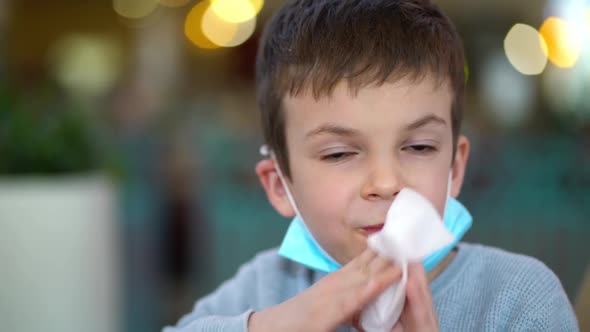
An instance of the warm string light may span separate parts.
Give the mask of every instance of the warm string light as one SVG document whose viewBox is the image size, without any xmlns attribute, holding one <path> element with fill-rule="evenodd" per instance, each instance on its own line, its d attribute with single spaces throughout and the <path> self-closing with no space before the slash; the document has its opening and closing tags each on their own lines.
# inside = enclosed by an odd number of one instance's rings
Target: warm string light
<svg viewBox="0 0 590 332">
<path fill-rule="evenodd" d="M 159 2 L 158 0 L 113 0 L 113 7 L 115 11 L 121 16 L 125 18 L 132 19 L 140 19 L 145 17 L 152 13 L 158 6 Z"/>
<path fill-rule="evenodd" d="M 554 0 L 548 6 L 548 15 L 538 29 L 522 23 L 515 24 L 508 32 L 504 40 L 504 47 L 505 55 L 514 70 L 524 75 L 536 75 L 543 74 L 541 81 L 542 92 L 551 108 L 559 112 L 561 116 L 580 123 L 590 120 L 590 112 L 587 106 L 590 102 L 590 96 L 585 92 L 590 84 L 590 6 L 579 1 L 561 0 Z M 494 104 L 500 103 L 496 97 Z M 510 89 L 503 89 L 504 93 Z"/>
<path fill-rule="evenodd" d="M 187 38 L 195 45 L 200 48 L 205 49 L 212 49 L 219 48 L 219 46 L 210 41 L 204 34 L 201 27 L 204 14 L 209 8 L 209 1 L 202 1 L 194 6 L 189 12 L 185 20 L 184 30 Z"/>
<path fill-rule="evenodd" d="M 537 75 L 542 73 L 547 63 L 547 46 L 544 39 L 534 27 L 520 23 L 514 25 L 509 31 L 504 41 L 504 50 L 509 61 L 516 70 L 525 75 Z"/>
<path fill-rule="evenodd" d="M 525 75 L 538 75 L 544 71 L 547 61 L 559 68 L 573 68 L 584 56 L 584 52 L 590 52 L 590 7 L 573 10 L 568 7 L 561 10 L 563 17 L 550 16 L 545 19 L 538 30 L 525 24 L 515 24 L 508 32 L 504 41 L 504 47 L 507 58 L 516 70 Z"/>
<path fill-rule="evenodd" d="M 189 0 L 159 0 L 159 2 L 162 6 L 174 8 L 181 7 L 186 5 L 191 1 Z"/>
<path fill-rule="evenodd" d="M 582 44 L 580 39 L 582 31 L 577 31 L 573 25 L 567 21 L 556 17 L 550 17 L 545 20 L 540 29 L 540 32 L 547 44 L 547 55 L 550 61 L 556 66 L 562 68 L 571 68 L 576 64 L 579 58 Z"/>
<path fill-rule="evenodd" d="M 198 47 L 204 49 L 213 49 L 221 47 L 234 47 L 243 43 L 251 37 L 255 31 L 257 16 L 264 5 L 264 0 L 204 0 L 199 2 L 189 10 L 184 23 L 185 36 Z M 159 5 L 172 8 L 177 8 L 187 5 L 191 0 L 113 0 L 113 8 L 117 14 L 124 18 L 133 20 L 142 21 L 153 13 Z"/>
<path fill-rule="evenodd" d="M 234 47 L 242 44 L 252 36 L 255 30 L 257 15 L 264 3 L 262 0 L 214 0 L 212 1 L 203 1 L 194 6 L 185 20 L 185 33 L 188 39 L 196 45 L 201 48 Z"/>
<path fill-rule="evenodd" d="M 201 25 L 203 33 L 211 42 L 221 47 L 232 47 L 237 46 L 245 42 L 254 32 L 256 25 L 256 18 L 255 16 L 245 21 L 237 23 L 227 21 L 218 16 L 213 7 L 209 7 L 203 15 Z"/>
<path fill-rule="evenodd" d="M 257 14 L 256 10 L 251 2 L 247 0 L 213 0 L 210 7 L 215 14 L 221 19 L 227 22 L 234 23 L 240 23 L 248 21 L 255 17 Z"/>
</svg>

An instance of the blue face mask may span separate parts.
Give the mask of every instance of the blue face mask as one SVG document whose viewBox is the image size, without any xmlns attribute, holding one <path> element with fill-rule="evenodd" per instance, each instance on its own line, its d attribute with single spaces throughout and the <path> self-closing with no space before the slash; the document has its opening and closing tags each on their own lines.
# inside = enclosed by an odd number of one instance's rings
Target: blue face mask
<svg viewBox="0 0 590 332">
<path fill-rule="evenodd" d="M 315 240 L 301 218 L 297 215 L 290 224 L 285 237 L 279 249 L 279 254 L 284 257 L 297 262 L 315 270 L 326 272 L 330 273 L 339 269 L 342 266 L 326 253 Z M 457 244 L 472 225 L 472 217 L 466 208 L 458 201 L 450 197 L 448 197 L 445 209 L 445 217 L 444 219 L 445 227 L 454 235 L 455 239 L 453 243 L 423 259 L 423 264 L 427 272 L 432 270 Z"/>
</svg>

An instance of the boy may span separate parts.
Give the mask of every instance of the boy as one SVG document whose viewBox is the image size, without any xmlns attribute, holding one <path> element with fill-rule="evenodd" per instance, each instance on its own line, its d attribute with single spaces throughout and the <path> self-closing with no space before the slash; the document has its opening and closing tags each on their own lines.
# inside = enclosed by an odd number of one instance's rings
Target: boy
<svg viewBox="0 0 590 332">
<path fill-rule="evenodd" d="M 280 252 L 272 250 L 262 253 L 241 268 L 235 277 L 196 304 L 193 313 L 183 318 L 177 328 L 169 328 L 164 331 L 326 331 L 360 329 L 359 313 L 385 289 L 400 280 L 400 267 L 367 248 L 367 236 L 382 229 L 387 210 L 402 188 L 412 188 L 429 200 L 441 216 L 460 191 L 469 154 L 469 141 L 459 134 L 464 86 L 464 58 L 461 40 L 450 22 L 435 5 L 425 0 L 295 0 L 287 3 L 272 19 L 263 35 L 257 61 L 257 90 L 265 138 L 271 157 L 258 163 L 256 171 L 272 205 L 282 216 L 295 217 Z M 491 248 L 460 243 L 426 272 L 422 264 L 410 264 L 404 309 L 393 331 L 576 331 L 577 323 L 570 304 L 557 277 L 541 263 L 533 259 Z M 306 238 L 311 249 L 284 248 L 298 238 Z M 319 259 L 319 265 L 309 264 L 310 260 Z"/>
</svg>

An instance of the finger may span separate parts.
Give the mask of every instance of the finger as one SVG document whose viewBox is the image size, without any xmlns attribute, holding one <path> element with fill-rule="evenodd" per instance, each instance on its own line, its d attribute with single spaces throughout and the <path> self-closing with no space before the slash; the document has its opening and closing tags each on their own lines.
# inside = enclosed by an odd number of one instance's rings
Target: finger
<svg viewBox="0 0 590 332">
<path fill-rule="evenodd" d="M 362 310 L 365 305 L 375 298 L 388 286 L 401 277 L 401 270 L 390 264 L 384 264 L 383 259 L 377 260 L 377 254 L 368 248 L 343 268 L 326 276 L 295 299 L 301 299 L 303 310 L 310 310 L 314 312 L 322 312 L 321 321 L 329 327 L 354 323 L 353 318 Z M 369 269 L 379 270 L 379 273 L 370 274 Z"/>
<path fill-rule="evenodd" d="M 389 285 L 393 283 L 397 282 L 401 279 L 402 275 L 402 267 L 398 266 L 391 263 L 387 263 L 380 267 L 376 267 L 376 269 L 380 268 L 380 270 L 373 275 L 373 279 L 378 281 L 383 282 Z"/>
<path fill-rule="evenodd" d="M 369 263 L 368 267 L 370 275 L 375 275 L 380 273 L 386 269 L 387 268 L 393 265 L 393 264 L 389 259 L 382 256 L 377 256 Z"/>
<path fill-rule="evenodd" d="M 405 325 L 412 326 L 412 329 L 425 330 L 429 330 L 438 325 L 429 285 L 425 270 L 420 263 L 408 265 L 408 280 L 406 288 L 407 303 L 402 314 Z"/>
<path fill-rule="evenodd" d="M 401 320 L 399 320 L 393 327 L 391 332 L 404 332 L 404 329 L 403 324 Z"/>
<path fill-rule="evenodd" d="M 424 305 L 432 303 L 431 293 L 428 278 L 425 269 L 421 263 L 413 263 L 408 265 L 408 273 L 412 280 L 411 284 L 412 292 L 412 297 L 416 302 L 417 305 Z"/>
<path fill-rule="evenodd" d="M 361 278 L 356 280 L 366 280 L 369 275 L 369 269 L 368 267 L 370 263 L 378 254 L 368 248 L 362 252 L 362 253 L 352 260 L 341 269 L 342 273 L 347 273 L 352 272 Z"/>
<path fill-rule="evenodd" d="M 402 273 L 401 268 L 391 264 L 389 264 L 382 270 L 379 273 L 371 275 L 367 274 L 366 277 L 361 280 L 349 289 L 353 292 L 348 293 L 353 296 L 358 306 L 358 310 L 360 310 L 366 305 L 382 293 L 385 289 L 401 279 Z"/>
<path fill-rule="evenodd" d="M 372 261 L 377 257 L 377 253 L 369 248 L 367 248 L 356 258 L 353 260 L 355 264 L 359 267 L 363 269 L 367 268 L 371 261 Z"/>
<path fill-rule="evenodd" d="M 401 268 L 397 267 L 384 258 L 377 255 L 374 251 L 367 249 L 342 269 L 332 274 L 328 275 L 324 281 L 329 281 L 328 278 L 332 279 L 332 286 L 336 285 L 334 294 L 338 300 L 342 305 L 337 306 L 342 316 L 347 316 L 346 321 L 350 324 L 354 325 L 353 317 L 355 312 L 360 312 L 364 306 L 374 299 L 388 287 L 401 278 Z"/>
<path fill-rule="evenodd" d="M 340 299 L 346 309 L 341 308 L 342 311 L 349 312 L 349 322 L 355 312 L 360 311 L 364 305 L 370 301 L 375 295 L 375 288 L 382 288 L 371 284 L 373 278 L 369 270 L 369 265 L 378 255 L 368 248 L 350 262 L 344 268 L 329 275 L 325 278 L 333 281 L 331 283 L 334 288 L 336 297 Z M 387 281 L 380 281 L 379 283 Z"/>
<path fill-rule="evenodd" d="M 364 330 L 362 327 L 360 319 L 361 317 L 361 312 L 357 312 L 353 317 L 351 325 L 352 326 L 358 331 L 360 332 L 364 332 Z"/>
<path fill-rule="evenodd" d="M 367 297 L 370 299 L 373 299 L 385 290 L 385 289 L 401 279 L 402 273 L 401 268 L 392 264 L 387 265 L 378 273 L 370 276 L 367 283 L 366 290 Z"/>
</svg>

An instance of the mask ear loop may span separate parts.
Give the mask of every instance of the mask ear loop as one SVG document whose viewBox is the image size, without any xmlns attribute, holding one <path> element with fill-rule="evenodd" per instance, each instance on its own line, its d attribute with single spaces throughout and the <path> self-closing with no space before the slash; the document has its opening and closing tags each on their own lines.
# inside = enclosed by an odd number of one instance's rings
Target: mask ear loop
<svg viewBox="0 0 590 332">
<path fill-rule="evenodd" d="M 445 222 L 446 218 L 445 220 L 447 210 L 447 206 L 449 201 L 451 198 L 450 193 L 451 195 L 452 177 L 452 168 L 451 171 L 449 173 L 447 185 L 447 190 L 446 195 L 444 208 L 443 213 L 443 222 Z"/>
<path fill-rule="evenodd" d="M 274 153 L 270 152 L 268 146 L 265 144 L 260 147 L 260 154 L 265 157 L 272 159 L 275 164 L 275 168 L 282 184 L 285 190 L 287 197 L 297 216 L 302 217 L 293 198 L 285 180 L 278 162 Z"/>
<path fill-rule="evenodd" d="M 318 242 L 310 231 L 296 205 L 293 197 L 283 175 L 277 160 L 275 154 L 271 152 L 266 144 L 261 146 L 259 151 L 262 156 L 272 159 L 275 164 L 275 168 L 283 186 L 288 199 L 293 208 L 295 212 L 297 217 L 301 220 L 303 225 L 307 230 L 310 235 L 312 240 L 315 244 L 328 260 L 337 265 L 341 265 L 329 254 L 328 254 Z"/>
</svg>

